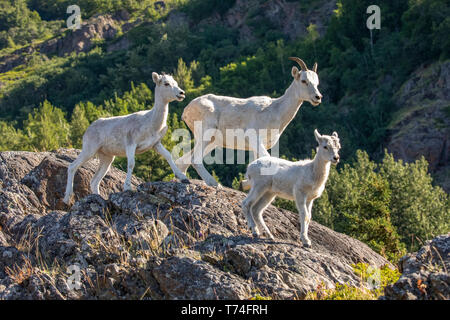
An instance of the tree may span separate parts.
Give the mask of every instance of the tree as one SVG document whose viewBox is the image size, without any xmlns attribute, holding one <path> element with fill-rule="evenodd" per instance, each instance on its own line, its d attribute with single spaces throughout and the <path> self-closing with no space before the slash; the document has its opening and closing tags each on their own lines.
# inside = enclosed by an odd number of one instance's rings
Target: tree
<svg viewBox="0 0 450 320">
<path fill-rule="evenodd" d="M 190 90 L 194 87 L 194 84 L 192 78 L 192 69 L 188 67 L 181 57 L 180 59 L 179 57 L 177 68 L 174 72 L 174 78 L 182 89 L 186 91 L 186 92 Z M 196 65 L 195 61 L 191 66 L 196 66 Z"/>
<path fill-rule="evenodd" d="M 67 122 L 61 109 L 55 107 L 49 102 L 45 100 L 38 109 L 34 109 L 33 114 L 30 114 L 24 125 L 24 130 L 34 148 L 38 151 L 47 151 L 56 149 L 60 147 L 69 145 L 70 126 Z"/>
<path fill-rule="evenodd" d="M 407 245 L 410 251 L 414 251 L 418 249 L 424 241 L 450 231 L 450 209 L 448 196 L 443 189 L 432 184 L 432 178 L 428 172 L 428 163 L 423 157 L 413 163 L 404 163 L 402 160 L 396 161 L 393 156 L 385 151 L 385 156 L 380 166 L 379 175 L 388 182 L 391 192 L 390 208 L 392 223 L 397 229 L 402 241 Z"/>
<path fill-rule="evenodd" d="M 24 134 L 22 130 L 14 128 L 13 124 L 10 124 L 4 121 L 0 121 L 0 138 L 1 136 L 0 145 L 0 151 L 19 150 L 28 150 L 30 146 L 29 143 L 28 137 Z"/>
<path fill-rule="evenodd" d="M 78 148 L 82 148 L 82 139 L 84 134 L 90 123 L 86 116 L 86 113 L 83 105 L 78 104 L 74 109 L 72 114 L 70 126 L 70 136 L 71 142 L 73 147 Z"/>
</svg>

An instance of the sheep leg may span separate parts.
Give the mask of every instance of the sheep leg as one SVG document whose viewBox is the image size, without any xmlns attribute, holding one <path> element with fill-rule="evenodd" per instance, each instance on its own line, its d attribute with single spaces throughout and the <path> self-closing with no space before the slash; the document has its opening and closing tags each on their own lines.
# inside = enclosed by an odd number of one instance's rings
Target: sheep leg
<svg viewBox="0 0 450 320">
<path fill-rule="evenodd" d="M 131 183 L 132 173 L 134 169 L 135 163 L 135 158 L 136 144 L 131 144 L 126 147 L 127 165 L 127 174 L 126 179 L 124 185 L 124 191 L 127 191 L 132 189 L 131 187 Z"/>
<path fill-rule="evenodd" d="M 305 226 L 305 230 L 306 236 L 308 233 L 309 225 L 311 221 L 312 217 L 312 210 L 313 200 L 309 200 L 311 201 L 307 201 L 306 205 L 307 211 L 307 213 Z"/>
<path fill-rule="evenodd" d="M 214 178 L 206 169 L 203 164 L 203 158 L 217 146 L 214 143 L 206 142 L 199 138 L 195 144 L 193 154 L 192 165 L 197 172 L 207 185 L 212 186 L 219 186 L 218 182 Z"/>
<path fill-rule="evenodd" d="M 262 214 L 269 204 L 274 200 L 275 196 L 272 192 L 267 192 L 263 194 L 263 195 L 251 208 L 252 215 L 254 220 L 256 221 L 259 226 L 262 226 L 265 231 L 267 235 L 270 239 L 274 240 L 274 236 L 272 235 L 264 221 Z"/>
<path fill-rule="evenodd" d="M 178 168 L 182 173 L 186 175 L 187 170 L 191 164 L 191 162 L 193 150 L 192 148 L 191 150 L 176 160 L 175 163 Z"/>
<path fill-rule="evenodd" d="M 301 240 L 304 246 L 307 247 L 311 247 L 311 242 L 308 237 L 307 234 L 307 226 L 308 216 L 307 199 L 306 195 L 298 191 L 294 192 L 294 193 L 296 205 L 299 213 L 301 229 L 300 234 L 301 232 Z"/>
<path fill-rule="evenodd" d="M 249 229 L 252 231 L 252 235 L 255 237 L 259 237 L 260 233 L 258 228 L 253 218 L 252 212 L 252 208 L 255 203 L 259 200 L 264 193 L 264 186 L 253 186 L 250 191 L 249 193 L 242 203 L 242 207 L 244 215 L 246 218 Z"/>
<path fill-rule="evenodd" d="M 84 149 L 79 155 L 68 167 L 67 183 L 66 188 L 64 199 L 63 198 L 64 203 L 69 204 L 71 196 L 72 196 L 73 192 L 73 182 L 74 176 L 79 167 L 81 166 L 91 158 L 94 156 L 97 150 L 93 151 L 86 151 L 86 149 Z"/>
<path fill-rule="evenodd" d="M 176 178 L 177 178 L 182 181 L 181 182 L 185 183 L 189 183 L 189 181 L 187 177 L 180 170 L 176 165 L 174 162 L 170 153 L 161 143 L 162 142 L 158 142 L 154 147 L 155 149 L 160 155 L 164 157 L 169 164 Z"/>
<path fill-rule="evenodd" d="M 97 171 L 91 180 L 91 190 L 93 194 L 100 194 L 99 189 L 100 184 L 102 180 L 108 171 L 114 159 L 114 156 L 107 155 L 103 153 L 98 153 L 99 159 L 99 165 Z"/>
</svg>

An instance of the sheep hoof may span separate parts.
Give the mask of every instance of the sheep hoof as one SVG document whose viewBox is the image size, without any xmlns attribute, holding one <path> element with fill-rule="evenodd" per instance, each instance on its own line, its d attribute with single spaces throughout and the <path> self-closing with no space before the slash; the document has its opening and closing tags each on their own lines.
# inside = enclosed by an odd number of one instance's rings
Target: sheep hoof
<svg viewBox="0 0 450 320">
<path fill-rule="evenodd" d="M 67 205 L 69 205 L 70 199 L 70 197 L 66 197 L 68 196 L 64 197 L 63 202 Z"/>
<path fill-rule="evenodd" d="M 311 248 L 312 246 L 310 242 L 308 243 L 303 243 L 303 247 L 307 248 Z"/>
<path fill-rule="evenodd" d="M 181 179 L 181 182 L 185 184 L 191 184 L 189 180 L 190 179 Z"/>
<path fill-rule="evenodd" d="M 253 230 L 252 235 L 254 238 L 259 238 L 259 236 L 260 236 L 258 231 L 254 231 Z"/>
<path fill-rule="evenodd" d="M 205 185 L 207 185 L 211 187 L 218 187 L 219 183 L 215 180 L 214 179 L 212 180 L 203 181 L 207 184 Z"/>
</svg>

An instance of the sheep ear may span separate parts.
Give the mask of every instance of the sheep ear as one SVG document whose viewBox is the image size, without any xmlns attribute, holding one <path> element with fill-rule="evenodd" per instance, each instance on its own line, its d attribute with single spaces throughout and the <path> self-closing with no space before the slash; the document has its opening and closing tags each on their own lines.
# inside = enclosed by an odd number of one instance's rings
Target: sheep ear
<svg viewBox="0 0 450 320">
<path fill-rule="evenodd" d="M 317 73 L 317 69 L 318 65 L 316 61 L 313 67 L 313 71 L 316 73 Z"/>
<path fill-rule="evenodd" d="M 316 128 L 314 131 L 314 133 L 315 137 L 318 143 L 322 143 L 321 142 L 322 137 Z"/>
<path fill-rule="evenodd" d="M 152 73 L 152 78 L 155 84 L 159 84 L 161 77 L 160 75 L 159 75 L 155 72 Z"/>
<path fill-rule="evenodd" d="M 294 66 L 293 65 L 291 73 L 294 78 L 294 79 L 298 80 L 300 77 L 300 72 L 298 68 Z"/>
<path fill-rule="evenodd" d="M 338 137 L 338 136 L 337 132 L 334 131 L 332 134 L 332 136 L 336 137 L 337 139 Z"/>
</svg>

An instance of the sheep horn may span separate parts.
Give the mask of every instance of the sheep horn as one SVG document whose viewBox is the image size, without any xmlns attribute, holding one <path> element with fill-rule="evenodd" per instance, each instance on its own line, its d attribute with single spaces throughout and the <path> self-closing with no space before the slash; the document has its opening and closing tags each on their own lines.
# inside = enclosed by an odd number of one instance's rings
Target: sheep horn
<svg viewBox="0 0 450 320">
<path fill-rule="evenodd" d="M 308 71 L 308 69 L 304 61 L 301 59 L 297 57 L 289 57 L 290 60 L 297 62 L 300 66 L 303 72 L 304 71 Z"/>
<path fill-rule="evenodd" d="M 316 61 L 313 67 L 313 71 L 316 73 L 317 73 L 317 69 L 318 65 Z"/>
</svg>

